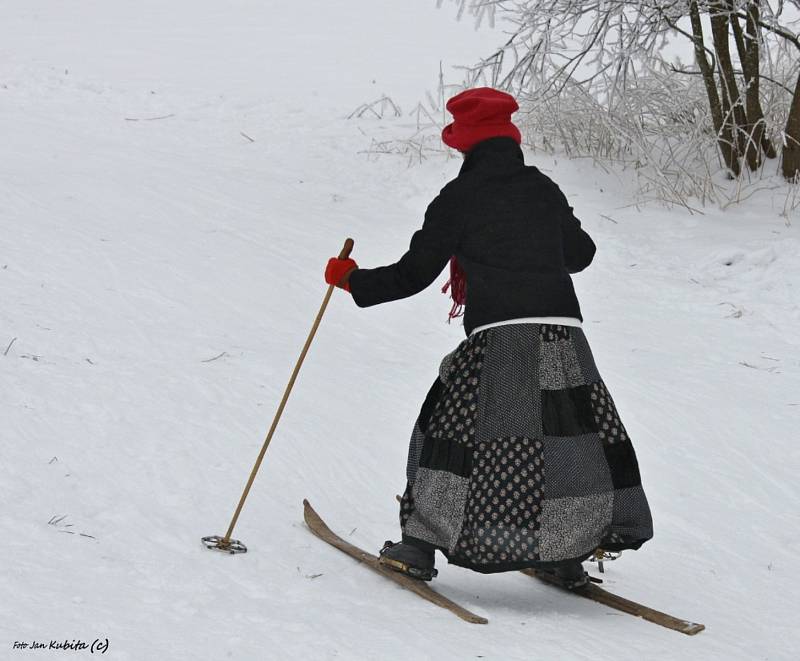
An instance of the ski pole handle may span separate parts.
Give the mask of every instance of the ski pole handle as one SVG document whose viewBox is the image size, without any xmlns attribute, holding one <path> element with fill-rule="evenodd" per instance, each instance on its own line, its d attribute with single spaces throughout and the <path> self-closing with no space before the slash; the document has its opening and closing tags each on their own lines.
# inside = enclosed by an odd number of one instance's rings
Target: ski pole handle
<svg viewBox="0 0 800 661">
<path fill-rule="evenodd" d="M 349 257 L 354 246 L 354 240 L 351 238 L 347 238 L 341 251 L 339 255 L 338 259 L 346 259 Z"/>
</svg>

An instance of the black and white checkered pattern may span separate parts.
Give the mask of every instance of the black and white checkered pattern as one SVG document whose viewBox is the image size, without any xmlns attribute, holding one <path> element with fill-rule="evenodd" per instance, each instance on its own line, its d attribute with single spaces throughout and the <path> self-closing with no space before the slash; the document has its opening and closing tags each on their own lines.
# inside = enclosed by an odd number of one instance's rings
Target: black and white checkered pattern
<svg viewBox="0 0 800 661">
<path fill-rule="evenodd" d="M 540 323 L 516 323 L 493 327 L 473 334 L 441 362 L 439 377 L 430 390 L 414 428 L 409 451 L 407 488 L 401 504 L 401 521 L 404 537 L 442 549 L 452 563 L 489 573 L 585 557 L 598 547 L 610 550 L 637 548 L 652 536 L 652 522 L 633 447 L 611 397 L 599 374 L 582 328 Z"/>
</svg>

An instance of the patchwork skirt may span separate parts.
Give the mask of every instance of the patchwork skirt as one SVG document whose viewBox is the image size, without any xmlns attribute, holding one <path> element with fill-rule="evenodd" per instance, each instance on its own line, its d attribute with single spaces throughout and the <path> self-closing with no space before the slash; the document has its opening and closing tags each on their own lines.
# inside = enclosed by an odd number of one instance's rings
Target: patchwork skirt
<svg viewBox="0 0 800 661">
<path fill-rule="evenodd" d="M 413 430 L 407 463 L 407 486 L 400 505 L 400 520 L 404 541 L 442 551 L 451 563 L 485 573 L 540 567 L 574 559 L 583 560 L 599 548 L 615 551 L 638 548 L 653 535 L 651 513 L 642 487 L 635 451 L 612 399 L 598 371 L 582 328 L 542 323 L 515 323 L 488 328 L 472 334 L 441 362 L 439 374 L 428 393 Z"/>
</svg>

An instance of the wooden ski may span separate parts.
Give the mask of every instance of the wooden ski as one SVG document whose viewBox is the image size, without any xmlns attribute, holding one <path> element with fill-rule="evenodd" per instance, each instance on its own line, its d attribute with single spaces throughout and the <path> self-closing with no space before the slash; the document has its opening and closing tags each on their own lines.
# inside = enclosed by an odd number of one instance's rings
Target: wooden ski
<svg viewBox="0 0 800 661">
<path fill-rule="evenodd" d="M 330 530 L 308 501 L 304 499 L 304 519 L 310 530 L 318 537 L 388 579 L 428 601 L 448 610 L 467 622 L 479 624 L 487 624 L 488 620 L 465 609 L 432 589 L 426 582 L 416 579 L 386 568 L 379 564 L 377 557 L 349 543 Z"/>
<path fill-rule="evenodd" d="M 656 624 L 689 635 L 694 635 L 705 629 L 704 625 L 680 619 L 615 595 L 591 582 L 585 586 L 572 590 L 560 589 L 597 602 L 620 611 L 639 617 Z M 522 573 L 561 588 L 559 580 L 549 574 L 532 569 L 524 569 Z"/>
</svg>

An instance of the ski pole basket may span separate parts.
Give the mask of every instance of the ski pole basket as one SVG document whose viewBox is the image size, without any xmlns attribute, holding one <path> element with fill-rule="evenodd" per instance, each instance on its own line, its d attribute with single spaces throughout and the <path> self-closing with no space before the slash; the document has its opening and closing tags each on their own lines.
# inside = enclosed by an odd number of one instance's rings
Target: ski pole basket
<svg viewBox="0 0 800 661">
<path fill-rule="evenodd" d="M 213 536 L 207 536 L 202 538 L 202 542 L 208 549 L 226 552 L 231 554 L 246 553 L 248 548 L 239 540 L 229 539 L 215 535 Z"/>
</svg>

